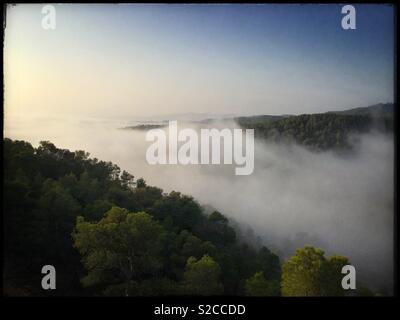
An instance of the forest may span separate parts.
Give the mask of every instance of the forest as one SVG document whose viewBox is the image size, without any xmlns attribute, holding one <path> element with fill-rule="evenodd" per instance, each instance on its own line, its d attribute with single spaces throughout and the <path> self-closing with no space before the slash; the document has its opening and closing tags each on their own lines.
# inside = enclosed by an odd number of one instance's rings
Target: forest
<svg viewBox="0 0 400 320">
<path fill-rule="evenodd" d="M 42 141 L 37 149 L 27 142 L 4 138 L 3 143 L 4 167 L 4 202 L 3 206 L 4 244 L 3 294 L 7 296 L 149 296 L 178 295 L 303 296 L 374 295 L 366 286 L 358 285 L 357 290 L 350 293 L 344 291 L 341 286 L 341 267 L 352 262 L 345 257 L 336 255 L 327 257 L 322 249 L 307 246 L 298 249 L 294 255 L 285 261 L 265 246 L 257 246 L 246 241 L 223 213 L 213 210 L 209 211 L 190 196 L 174 191 L 167 193 L 157 187 L 148 185 L 144 179 L 135 177 L 112 163 L 93 158 L 85 151 L 72 151 L 58 148 L 49 141 Z M 57 290 L 43 290 L 40 285 L 43 276 L 40 271 L 43 265 L 54 265 L 57 271 Z M 289 120 L 288 131 L 293 122 Z"/>
<path fill-rule="evenodd" d="M 338 112 L 331 112 L 315 114 L 304 114 L 296 116 L 267 116 L 239 117 L 234 120 L 243 128 L 255 128 L 255 137 L 275 142 L 295 143 L 306 147 L 314 151 L 323 151 L 332 149 L 340 152 L 350 150 L 354 141 L 356 134 L 360 134 L 368 132 L 372 129 L 384 133 L 393 132 L 393 104 L 388 103 L 386 104 L 380 104 L 368 107 L 352 109 Z"/>
</svg>

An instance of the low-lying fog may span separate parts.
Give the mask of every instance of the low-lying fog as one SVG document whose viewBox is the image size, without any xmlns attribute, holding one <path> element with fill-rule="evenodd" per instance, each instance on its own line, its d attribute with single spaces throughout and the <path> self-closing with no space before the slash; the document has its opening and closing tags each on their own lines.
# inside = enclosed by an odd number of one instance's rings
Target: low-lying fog
<svg viewBox="0 0 400 320">
<path fill-rule="evenodd" d="M 134 130 L 119 130 L 128 123 L 95 120 L 55 119 L 20 120 L 5 121 L 5 137 L 29 141 L 36 147 L 41 140 L 49 140 L 59 147 L 74 150 L 80 149 L 90 152 L 92 157 L 114 162 L 137 177 L 143 177 L 149 184 L 158 186 L 167 191 L 176 190 L 191 195 L 203 205 L 211 205 L 236 221 L 250 226 L 261 238 L 264 244 L 276 251 L 284 258 L 294 253 L 295 248 L 308 244 L 319 246 L 329 254 L 335 253 L 348 256 L 358 272 L 358 276 L 366 278 L 369 286 L 379 289 L 385 287 L 390 293 L 392 284 L 394 201 L 394 138 L 375 133 L 363 135 L 353 155 L 344 157 L 331 152 L 313 153 L 299 146 L 278 145 L 255 142 L 255 169 L 251 176 L 235 176 L 233 167 L 228 165 L 148 165 L 145 158 L 146 150 L 151 143 L 145 140 L 146 131 Z M 179 129 L 188 126 L 178 121 Z"/>
</svg>

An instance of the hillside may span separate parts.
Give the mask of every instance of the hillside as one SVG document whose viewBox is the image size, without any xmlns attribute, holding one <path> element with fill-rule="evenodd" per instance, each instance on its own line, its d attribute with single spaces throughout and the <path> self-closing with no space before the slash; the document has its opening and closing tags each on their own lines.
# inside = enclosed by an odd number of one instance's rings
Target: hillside
<svg viewBox="0 0 400 320">
<path fill-rule="evenodd" d="M 6 295 L 42 295 L 47 293 L 39 288 L 41 275 L 39 271 L 43 265 L 50 264 L 57 266 L 57 295 L 125 295 L 126 291 L 131 295 L 200 294 L 244 294 L 243 282 L 257 272 L 262 272 L 270 281 L 272 295 L 279 295 L 280 264 L 279 257 L 265 247 L 255 248 L 243 242 L 234 230 L 225 216 L 215 210 L 207 214 L 195 199 L 177 192 L 165 193 L 159 188 L 147 185 L 143 179 L 137 179 L 114 164 L 90 158 L 87 152 L 61 149 L 49 142 L 42 142 L 38 148 L 34 148 L 27 142 L 4 139 L 4 205 L 5 243 L 4 290 Z M 190 277 L 189 257 L 194 268 L 205 268 L 207 278 L 215 271 L 215 283 L 209 280 L 207 289 L 200 287 L 207 282 L 204 278 L 200 284 Z M 127 271 L 125 264 L 130 260 L 134 264 L 135 272 Z M 137 231 L 124 240 L 129 225 Z M 111 255 L 109 259 L 102 255 L 105 249 Z"/>
<path fill-rule="evenodd" d="M 351 115 L 369 115 L 381 117 L 379 116 L 392 116 L 394 112 L 394 104 L 392 103 L 381 103 L 379 104 L 378 104 L 366 107 L 360 107 L 341 111 L 337 111 L 327 112 L 330 113 L 342 114 Z"/>
<path fill-rule="evenodd" d="M 255 129 L 255 137 L 274 142 L 296 143 L 307 147 L 314 150 L 326 150 L 330 149 L 341 150 L 345 150 L 351 148 L 352 139 L 355 134 L 360 134 L 375 130 L 385 133 L 393 132 L 393 112 L 394 108 L 392 104 L 382 104 L 373 106 L 342 111 L 330 112 L 318 114 L 306 114 L 295 116 L 279 116 L 275 117 L 267 116 L 243 117 L 235 119 L 241 127 L 248 129 Z"/>
<path fill-rule="evenodd" d="M 225 215 L 217 211 L 206 210 L 193 198 L 175 191 L 166 194 L 159 188 L 147 185 L 143 179 L 136 179 L 130 174 L 112 163 L 90 158 L 88 153 L 57 148 L 53 143 L 43 141 L 37 149 L 26 142 L 4 139 L 4 193 L 3 218 L 5 234 L 4 251 L 3 294 L 7 296 L 75 295 L 136 296 L 175 295 L 245 295 L 268 296 L 291 295 L 345 295 L 340 285 L 340 266 L 348 263 L 347 258 L 338 256 L 326 258 L 323 251 L 309 246 L 297 250 L 296 255 L 282 264 L 279 257 L 264 246 L 254 247 L 244 241 Z M 57 291 L 45 291 L 40 288 L 42 265 L 54 265 L 57 270 Z M 308 271 L 314 274 L 303 279 L 303 274 L 296 274 L 296 265 L 305 259 L 313 259 L 322 268 Z M 312 278 L 322 279 L 308 285 L 307 290 L 297 284 Z M 363 288 L 358 294 L 372 294 Z"/>
<path fill-rule="evenodd" d="M 235 117 L 229 118 L 209 118 L 198 121 L 191 121 L 211 125 L 216 121 L 220 124 L 226 121 L 228 125 L 232 120 L 244 129 L 255 129 L 255 137 L 271 142 L 295 143 L 306 147 L 313 150 L 331 150 L 341 151 L 351 149 L 356 135 L 368 132 L 372 130 L 376 130 L 382 133 L 389 133 L 393 131 L 394 119 L 394 104 L 390 103 L 386 103 L 340 111 L 330 111 L 325 113 L 294 115 L 264 115 Z M 147 130 L 161 128 L 167 124 L 167 120 L 163 119 L 164 124 L 144 124 L 125 127 L 122 129 L 133 130 Z"/>
</svg>

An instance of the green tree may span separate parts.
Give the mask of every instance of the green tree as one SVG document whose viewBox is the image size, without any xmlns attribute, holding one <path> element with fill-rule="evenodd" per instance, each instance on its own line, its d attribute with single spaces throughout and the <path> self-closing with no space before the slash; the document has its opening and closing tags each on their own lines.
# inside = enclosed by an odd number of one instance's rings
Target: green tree
<svg viewBox="0 0 400 320">
<path fill-rule="evenodd" d="M 121 179 L 121 183 L 124 188 L 133 188 L 133 187 L 135 184 L 134 180 L 134 176 L 127 172 L 128 171 L 123 170 L 123 171 L 120 178 Z"/>
<path fill-rule="evenodd" d="M 192 232 L 201 222 L 204 218 L 200 205 L 191 197 L 186 195 L 183 195 L 179 192 L 172 191 L 172 192 L 156 202 L 152 208 L 151 212 L 155 217 L 161 221 L 163 221 L 166 219 L 172 219 L 173 224 L 177 230 L 181 230 L 185 229 Z"/>
<path fill-rule="evenodd" d="M 260 268 L 268 279 L 280 280 L 281 276 L 281 268 L 280 261 L 279 257 L 268 249 L 268 248 L 264 246 L 259 250 L 257 260 Z"/>
<path fill-rule="evenodd" d="M 162 265 L 161 257 L 163 229 L 159 223 L 153 220 L 151 216 L 144 212 L 130 213 L 125 209 L 113 207 L 98 223 L 85 222 L 82 217 L 78 217 L 73 237 L 76 247 L 83 257 L 83 262 L 89 274 L 81 280 L 84 286 L 100 285 L 107 292 L 119 293 L 128 296 L 134 294 L 137 283 L 144 279 L 154 277 Z"/>
<path fill-rule="evenodd" d="M 147 186 L 146 182 L 143 178 L 139 178 L 136 182 L 136 187 L 139 188 L 145 188 Z"/>
<path fill-rule="evenodd" d="M 223 287 L 219 280 L 221 271 L 218 263 L 214 261 L 214 259 L 207 255 L 204 255 L 200 260 L 196 260 L 194 257 L 190 257 L 187 261 L 186 267 L 184 275 L 184 293 L 192 295 L 217 295 L 223 293 Z"/>
<path fill-rule="evenodd" d="M 254 274 L 253 276 L 246 280 L 245 285 L 245 291 L 246 295 L 251 296 L 279 296 L 279 282 L 275 280 L 273 281 L 267 281 L 262 271 L 261 271 Z"/>
<path fill-rule="evenodd" d="M 341 285 L 341 282 L 344 276 L 345 275 L 341 273 L 342 267 L 350 263 L 346 257 L 334 255 L 327 259 L 324 265 L 324 269 L 322 270 L 321 279 L 325 285 L 321 287 L 322 295 L 327 296 L 340 296 L 344 294 L 344 291 Z"/>
<path fill-rule="evenodd" d="M 307 246 L 297 250 L 295 255 L 288 259 L 283 265 L 282 282 L 282 296 L 336 296 L 341 295 L 345 292 L 341 288 L 341 281 L 342 277 L 341 270 L 343 266 L 349 263 L 347 258 L 339 256 L 334 256 L 328 259 L 324 258 L 324 251 L 315 248 L 311 246 Z"/>
<path fill-rule="evenodd" d="M 203 222 L 203 227 L 200 232 L 202 236 L 210 241 L 214 244 L 219 247 L 224 247 L 229 246 L 235 243 L 236 239 L 236 233 L 233 228 L 229 224 L 228 219 L 218 211 L 214 211 L 209 215 L 207 220 Z"/>
</svg>

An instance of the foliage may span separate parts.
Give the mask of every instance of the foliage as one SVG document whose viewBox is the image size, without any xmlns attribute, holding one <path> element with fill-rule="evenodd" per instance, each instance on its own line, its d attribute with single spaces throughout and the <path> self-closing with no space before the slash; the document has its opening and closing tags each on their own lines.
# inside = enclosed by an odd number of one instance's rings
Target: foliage
<svg viewBox="0 0 400 320">
<path fill-rule="evenodd" d="M 217 276 L 213 293 L 241 294 L 243 281 L 258 270 L 263 270 L 268 277 L 276 277 L 280 272 L 279 258 L 268 250 L 267 255 L 241 242 L 225 216 L 216 211 L 208 216 L 194 198 L 177 192 L 165 193 L 159 188 L 149 185 L 141 178 L 137 179 L 114 164 L 90 158 L 87 152 L 60 149 L 48 141 L 41 142 L 37 149 L 26 142 L 4 139 L 4 190 L 5 255 L 4 278 L 9 292 L 23 291 L 28 295 L 42 295 L 47 293 L 39 289 L 41 267 L 46 264 L 53 264 L 57 270 L 57 295 L 144 295 L 197 294 L 195 280 L 209 267 Z M 188 265 L 189 258 L 200 259 Z"/>
<path fill-rule="evenodd" d="M 77 217 L 76 230 L 73 234 L 75 245 L 83 257 L 83 262 L 89 274 L 81 280 L 84 286 L 90 286 L 99 284 L 103 287 L 117 286 L 123 290 L 125 296 L 131 295 L 131 291 L 135 286 L 131 285 L 133 281 L 140 282 L 144 279 L 150 278 L 157 275 L 157 271 L 161 269 L 162 263 L 161 257 L 163 230 L 160 224 L 149 215 L 143 212 L 135 213 L 130 213 L 125 209 L 113 207 L 98 223 L 85 222 L 83 217 Z"/>
<path fill-rule="evenodd" d="M 333 256 L 327 259 L 324 255 L 323 251 L 310 246 L 305 247 L 297 250 L 295 255 L 288 259 L 282 266 L 282 296 L 339 296 L 344 294 L 344 291 L 341 287 L 341 280 L 343 276 L 341 270 L 343 266 L 349 264 L 348 259 L 340 256 Z"/>
<path fill-rule="evenodd" d="M 280 295 L 279 285 L 281 281 L 282 295 L 340 295 L 341 266 L 347 263 L 347 259 L 339 256 L 325 258 L 322 251 L 309 247 L 300 250 L 281 267 L 279 257 L 267 248 L 248 243 L 239 236 L 240 229 L 234 229 L 226 215 L 214 210 L 209 214 L 191 197 L 175 191 L 164 193 L 162 189 L 149 185 L 141 178 L 135 180 L 134 176 L 111 163 L 92 158 L 85 152 L 60 149 L 45 140 L 36 149 L 26 142 L 4 139 L 4 201 L 3 210 L 4 232 L 4 268 L 3 277 L 7 295 L 17 291 L 24 295 L 139 295 L 143 296 L 183 294 L 196 295 Z M 57 270 L 57 291 L 51 293 L 40 290 L 41 267 L 47 264 L 53 264 Z M 359 295 L 370 293 L 361 289 Z"/>
<path fill-rule="evenodd" d="M 393 130 L 393 117 L 391 114 L 375 115 L 359 113 L 324 113 L 322 114 L 305 114 L 297 116 L 279 116 L 273 118 L 264 116 L 252 117 L 245 117 L 237 118 L 237 122 L 244 128 L 251 128 L 255 129 L 255 136 L 259 138 L 278 143 L 279 142 L 294 143 L 305 146 L 313 150 L 326 150 L 330 149 L 339 150 L 349 150 L 351 146 L 353 135 L 367 132 L 374 128 L 383 132 L 389 132 Z"/>
<path fill-rule="evenodd" d="M 251 296 L 279 296 L 280 294 L 279 282 L 275 280 L 271 281 L 267 281 L 262 271 L 261 271 L 254 274 L 253 276 L 246 280 L 245 289 L 246 295 Z"/>
<path fill-rule="evenodd" d="M 199 260 L 193 257 L 189 257 L 187 261 L 186 268 L 184 275 L 184 292 L 193 295 L 217 295 L 223 293 L 223 287 L 219 279 L 221 271 L 220 267 L 217 262 L 214 261 L 214 259 L 207 255 L 205 255 Z"/>
</svg>

